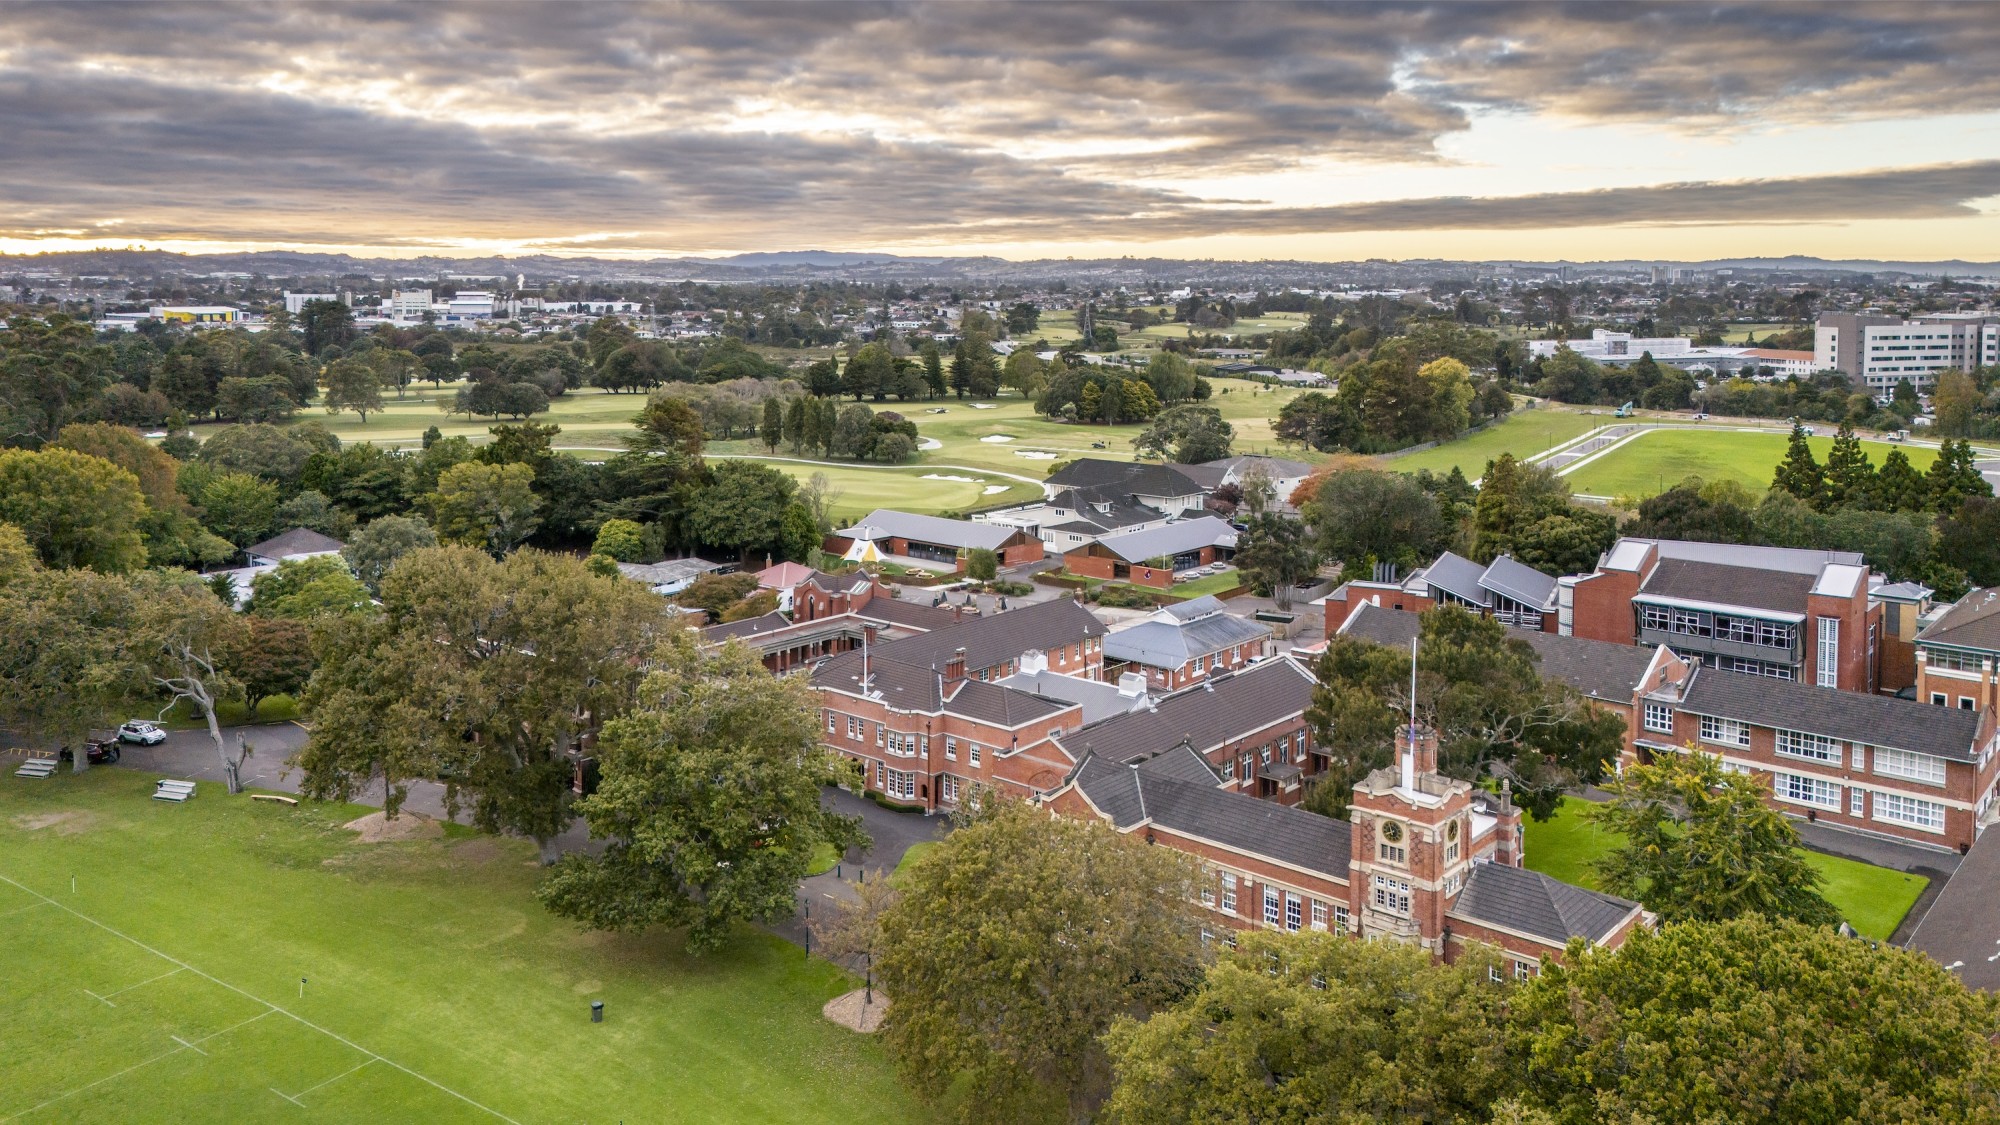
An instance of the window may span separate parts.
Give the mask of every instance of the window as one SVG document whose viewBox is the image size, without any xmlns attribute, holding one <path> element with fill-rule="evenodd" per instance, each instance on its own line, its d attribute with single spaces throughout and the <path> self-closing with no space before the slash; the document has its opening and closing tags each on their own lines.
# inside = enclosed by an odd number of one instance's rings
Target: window
<svg viewBox="0 0 2000 1125">
<path fill-rule="evenodd" d="M 1401 864 L 1406 862 L 1406 853 L 1404 847 L 1383 842 L 1378 844 L 1379 852 L 1379 858 L 1383 861 Z"/>
<path fill-rule="evenodd" d="M 1875 755 L 1875 772 L 1880 775 L 1897 777 L 1941 786 L 1945 781 L 1946 768 L 1943 759 L 1932 755 L 1910 752 L 1888 748 L 1877 748 Z"/>
<path fill-rule="evenodd" d="M 1301 928 L 1302 920 L 1302 900 L 1296 896 L 1288 894 L 1285 897 L 1285 930 L 1296 932 Z"/>
<path fill-rule="evenodd" d="M 1875 797 L 1875 820 L 1898 823 L 1935 831 L 1943 831 L 1945 809 L 1942 804 L 1894 793 L 1878 792 Z"/>
<path fill-rule="evenodd" d="M 1261 748 L 1259 755 L 1262 764 L 1267 765 L 1271 764 L 1272 760 L 1272 747 L 1268 745 Z"/>
<path fill-rule="evenodd" d="M 884 746 L 886 739 L 886 731 L 885 727 L 882 723 L 878 722 L 874 724 L 875 736 L 875 742 L 878 747 Z"/>
<path fill-rule="evenodd" d="M 1242 780 L 1246 783 L 1250 782 L 1256 775 L 1256 763 L 1255 754 L 1246 753 L 1241 756 L 1242 770 Z"/>
<path fill-rule="evenodd" d="M 946 774 L 940 776 L 939 781 L 940 798 L 946 802 L 955 804 L 959 798 L 959 789 L 958 778 L 953 775 Z"/>
<path fill-rule="evenodd" d="M 1838 765 L 1842 757 L 1839 744 L 1835 740 L 1823 736 L 1780 729 L 1776 737 L 1776 753 L 1783 755 L 1825 762 Z"/>
<path fill-rule="evenodd" d="M 973 767 L 978 767 L 980 763 L 981 746 L 975 742 L 967 742 L 968 764 Z"/>
<path fill-rule="evenodd" d="M 1314 900 L 1311 905 L 1311 928 L 1316 931 L 1324 932 L 1328 925 L 1328 911 L 1327 904 L 1318 900 Z"/>
<path fill-rule="evenodd" d="M 1221 910 L 1226 913 L 1234 914 L 1236 910 L 1237 884 L 1237 877 L 1232 874 L 1225 874 L 1222 879 L 1223 884 L 1221 902 Z"/>
<path fill-rule="evenodd" d="M 1376 908 L 1392 913 L 1407 916 L 1410 912 L 1410 901 L 1411 891 L 1410 884 L 1406 881 L 1391 879 L 1378 874 L 1373 877 L 1373 903 Z"/>
<path fill-rule="evenodd" d="M 1839 619 L 1821 616 L 1817 621 L 1817 640 L 1816 681 L 1819 687 L 1838 687 L 1839 639 Z"/>
<path fill-rule="evenodd" d="M 1463 877 L 1459 872 L 1454 872 L 1445 878 L 1442 884 L 1442 892 L 1448 898 L 1454 896 L 1463 888 Z"/>
<path fill-rule="evenodd" d="M 1644 714 L 1643 721 L 1644 729 L 1651 732 L 1672 734 L 1674 728 L 1672 708 L 1669 704 L 1648 702 L 1644 706 Z"/>
<path fill-rule="evenodd" d="M 1296 760 L 1303 761 L 1307 751 L 1307 731 L 1303 728 L 1295 732 L 1294 739 Z"/>
<path fill-rule="evenodd" d="M 1852 787 L 1849 792 L 1850 802 L 1850 814 L 1856 817 L 1864 817 L 1866 813 L 1866 791 L 1858 787 Z"/>
<path fill-rule="evenodd" d="M 1535 967 L 1531 962 L 1516 960 L 1514 964 L 1514 976 L 1517 981 L 1525 981 L 1531 979 L 1535 974 Z"/>
<path fill-rule="evenodd" d="M 1222 778 L 1224 782 L 1235 782 L 1237 773 L 1236 759 L 1232 758 L 1222 765 Z"/>
<path fill-rule="evenodd" d="M 1946 693 L 1940 692 L 1932 692 L 1930 695 L 1930 701 L 1931 705 L 1944 706 L 1948 704 L 1948 697 Z"/>
<path fill-rule="evenodd" d="M 1267 885 L 1263 892 L 1263 920 L 1267 925 L 1276 926 L 1280 925 L 1281 900 L 1279 892 Z"/>
<path fill-rule="evenodd" d="M 1194 665 L 1193 669 L 1196 674 L 1200 674 L 1206 669 L 1207 656 L 1197 656 L 1194 661 Z"/>
<path fill-rule="evenodd" d="M 1961 695 L 1958 699 L 1958 705 L 1960 709 L 1967 710 L 1976 710 L 1976 701 L 1971 697 Z"/>
<path fill-rule="evenodd" d="M 1202 904 L 1206 907 L 1213 908 L 1216 900 L 1215 888 L 1211 885 L 1205 885 L 1201 888 L 1200 895 Z"/>
<path fill-rule="evenodd" d="M 1748 725 L 1739 721 L 1708 716 L 1701 716 L 1699 722 L 1699 739 L 1704 742 L 1729 746 L 1746 747 L 1750 745 L 1750 734 Z"/>
<path fill-rule="evenodd" d="M 1447 842 L 1445 850 L 1445 861 L 1449 863 L 1457 861 L 1460 856 L 1460 843 L 1457 839 L 1453 839 Z"/>
<path fill-rule="evenodd" d="M 1350 927 L 1350 915 L 1348 907 L 1344 905 L 1335 905 L 1334 910 L 1335 933 L 1343 935 L 1348 934 Z"/>
<path fill-rule="evenodd" d="M 876 784 L 878 789 L 884 789 L 886 778 L 885 771 L 886 768 L 884 764 L 878 761 L 876 764 Z"/>
<path fill-rule="evenodd" d="M 1497 966 L 1489 966 L 1489 981 L 1493 983 L 1503 983 L 1505 978 Z"/>
<path fill-rule="evenodd" d="M 829 709 L 826 713 L 826 727 L 827 733 L 831 734 L 836 733 L 836 717 L 834 712 Z"/>
<path fill-rule="evenodd" d="M 945 740 L 945 756 L 947 760 L 957 761 L 957 741 L 955 737 L 947 736 Z"/>
<path fill-rule="evenodd" d="M 1774 795 L 1780 800 L 1835 809 L 1841 808 L 1840 786 L 1824 779 L 1802 775 L 1779 773 L 1774 775 L 1773 782 Z"/>
<path fill-rule="evenodd" d="M 863 727 L 861 720 L 854 716 L 847 716 L 847 735 L 851 740 L 861 740 Z"/>
<path fill-rule="evenodd" d="M 887 770 L 887 777 L 884 791 L 890 797 L 908 800 L 916 798 L 916 774 L 910 771 Z"/>
<path fill-rule="evenodd" d="M 1866 756 L 1867 748 L 1864 744 L 1856 743 L 1850 743 L 1849 752 L 1850 768 L 1859 771 L 1866 770 Z"/>
<path fill-rule="evenodd" d="M 1671 622 L 1671 615 L 1666 608 L 1643 604 L 1640 608 L 1641 621 L 1641 629 L 1665 630 L 1670 628 Z"/>
</svg>

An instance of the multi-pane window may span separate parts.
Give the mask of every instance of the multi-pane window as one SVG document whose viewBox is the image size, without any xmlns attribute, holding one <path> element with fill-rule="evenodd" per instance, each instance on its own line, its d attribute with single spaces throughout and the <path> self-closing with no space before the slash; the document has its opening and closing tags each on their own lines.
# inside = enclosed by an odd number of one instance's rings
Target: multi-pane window
<svg viewBox="0 0 2000 1125">
<path fill-rule="evenodd" d="M 1224 874 L 1222 882 L 1221 911 L 1232 914 L 1236 912 L 1237 888 L 1237 877 L 1232 874 Z"/>
<path fill-rule="evenodd" d="M 1671 706 L 1664 703 L 1647 702 L 1644 706 L 1643 724 L 1645 729 L 1651 732 L 1672 734 L 1673 730 L 1673 715 Z"/>
<path fill-rule="evenodd" d="M 1944 760 L 1936 756 L 1882 747 L 1875 750 L 1875 773 L 1937 785 L 1944 785 L 1946 772 Z"/>
<path fill-rule="evenodd" d="M 1241 755 L 1242 777 L 1246 784 L 1256 776 L 1256 759 L 1254 754 L 1246 753 Z"/>
<path fill-rule="evenodd" d="M 1817 621 L 1817 649 L 1816 672 L 1818 686 L 1831 688 L 1838 687 L 1839 631 L 1840 622 L 1838 618 L 1820 617 Z"/>
<path fill-rule="evenodd" d="M 878 747 L 884 746 L 886 741 L 886 727 L 881 723 L 878 722 L 874 724 L 875 742 Z"/>
<path fill-rule="evenodd" d="M 1445 850 L 1445 861 L 1449 863 L 1457 861 L 1461 855 L 1460 842 L 1455 839 L 1448 841 Z"/>
<path fill-rule="evenodd" d="M 1222 780 L 1225 782 L 1235 782 L 1237 774 L 1237 765 L 1235 759 L 1231 758 L 1222 765 Z"/>
<path fill-rule="evenodd" d="M 878 761 L 876 764 L 876 780 L 877 788 L 881 789 L 885 788 L 886 782 L 885 765 Z"/>
<path fill-rule="evenodd" d="M 860 740 L 863 735 L 863 725 L 861 720 L 854 716 L 847 716 L 847 735 L 849 739 Z"/>
<path fill-rule="evenodd" d="M 1535 974 L 1535 967 L 1531 962 L 1516 960 L 1514 964 L 1514 976 L 1517 981 L 1525 981 L 1531 979 Z"/>
<path fill-rule="evenodd" d="M 1671 612 L 1664 607 L 1643 604 L 1640 608 L 1641 622 L 1641 627 L 1646 629 L 1663 630 L 1669 629 L 1671 624 Z"/>
<path fill-rule="evenodd" d="M 1758 643 L 1768 647 L 1792 648 L 1795 637 L 1795 626 L 1788 623 L 1767 622 L 1759 621 L 1758 626 Z"/>
<path fill-rule="evenodd" d="M 1406 862 L 1406 853 L 1404 847 L 1383 842 L 1379 844 L 1379 856 L 1382 861 L 1400 864 Z"/>
<path fill-rule="evenodd" d="M 903 799 L 914 799 L 916 795 L 916 776 L 914 772 L 889 769 L 887 773 L 884 791 L 888 796 Z"/>
<path fill-rule="evenodd" d="M 1263 893 L 1263 920 L 1267 925 L 1276 926 L 1280 924 L 1281 910 L 1281 895 L 1275 890 L 1266 886 Z"/>
<path fill-rule="evenodd" d="M 1928 648 L 1924 650 L 1927 665 L 1934 668 L 1976 672 L 1981 670 L 1983 657 L 1977 654 Z"/>
<path fill-rule="evenodd" d="M 1334 916 L 1335 932 L 1342 935 L 1348 934 L 1350 927 L 1350 914 L 1347 906 L 1337 904 L 1334 908 Z"/>
<path fill-rule="evenodd" d="M 827 733 L 831 734 L 836 733 L 836 717 L 834 712 L 829 709 L 826 713 L 826 727 Z"/>
<path fill-rule="evenodd" d="M 1302 900 L 1296 896 L 1288 894 L 1285 896 L 1284 919 L 1285 929 L 1289 931 L 1298 931 L 1302 924 Z"/>
<path fill-rule="evenodd" d="M 1378 874 L 1373 876 L 1373 904 L 1377 909 L 1400 915 L 1408 915 L 1410 911 L 1411 887 L 1407 881 L 1391 879 Z"/>
<path fill-rule="evenodd" d="M 978 767 L 980 763 L 981 746 L 975 742 L 967 742 L 968 764 L 973 767 Z"/>
<path fill-rule="evenodd" d="M 947 760 L 957 761 L 957 739 L 952 736 L 947 736 L 945 740 L 945 756 Z"/>
<path fill-rule="evenodd" d="M 1866 791 L 1858 787 L 1850 787 L 1850 814 L 1857 817 L 1863 817 L 1866 813 Z"/>
<path fill-rule="evenodd" d="M 1311 928 L 1316 931 L 1326 931 L 1328 924 L 1328 908 L 1326 903 L 1315 899 L 1311 905 Z"/>
<path fill-rule="evenodd" d="M 1200 891 L 1200 896 L 1202 904 L 1206 907 L 1213 908 L 1215 904 L 1216 898 L 1215 888 L 1211 885 L 1204 885 Z"/>
<path fill-rule="evenodd" d="M 1903 824 L 1941 832 L 1944 826 L 1945 809 L 1942 804 L 1890 792 L 1877 792 L 1875 796 L 1875 820 Z"/>
<path fill-rule="evenodd" d="M 1295 760 L 1303 761 L 1307 751 L 1307 732 L 1303 728 L 1295 732 L 1294 738 Z"/>
<path fill-rule="evenodd" d="M 1840 786 L 1821 778 L 1794 774 L 1776 773 L 1773 780 L 1774 795 L 1782 800 L 1834 809 L 1841 808 Z"/>
<path fill-rule="evenodd" d="M 939 777 L 940 795 L 943 801 L 956 804 L 959 798 L 959 779 L 953 775 L 946 774 Z"/>
<path fill-rule="evenodd" d="M 1701 715 L 1699 722 L 1699 739 L 1704 742 L 1729 746 L 1746 747 L 1750 745 L 1750 730 L 1748 725 L 1740 721 Z"/>
<path fill-rule="evenodd" d="M 1776 752 L 1782 755 L 1825 762 L 1838 765 L 1842 757 L 1839 743 L 1835 740 L 1824 736 L 1781 729 L 1776 733 Z"/>
</svg>

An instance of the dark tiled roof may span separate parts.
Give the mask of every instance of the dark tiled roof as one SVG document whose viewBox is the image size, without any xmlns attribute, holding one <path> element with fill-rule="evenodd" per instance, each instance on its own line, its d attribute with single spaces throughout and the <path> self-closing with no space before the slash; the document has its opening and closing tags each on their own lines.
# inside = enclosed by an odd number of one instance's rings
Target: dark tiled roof
<svg viewBox="0 0 2000 1125">
<path fill-rule="evenodd" d="M 1197 752 L 1182 744 L 1162 754 L 1142 760 L 1134 765 L 1145 774 L 1214 786 L 1219 784 L 1220 779 L 1213 768 Z"/>
<path fill-rule="evenodd" d="M 1127 767 L 1092 755 L 1079 766 L 1073 778 L 1079 789 L 1120 828 L 1130 828 L 1149 820 L 1163 829 L 1209 840 L 1247 855 L 1266 857 L 1345 882 L 1351 857 L 1352 831 L 1349 823 L 1219 788 L 1215 784 L 1184 780 L 1148 769 L 1145 764 Z"/>
<path fill-rule="evenodd" d="M 2000 651 L 2000 587 L 1973 591 L 1952 605 L 1915 639 L 1920 643 L 1933 643 L 1977 650 Z"/>
<path fill-rule="evenodd" d="M 921 635 L 886 643 L 877 650 L 882 657 L 921 667 L 943 667 L 957 648 L 965 648 L 968 670 L 974 673 L 1006 662 L 1032 650 L 1043 650 L 1103 635 L 1106 627 L 1090 612 L 1067 596 L 939 628 Z"/>
<path fill-rule="evenodd" d="M 792 622 L 776 611 L 758 617 L 708 626 L 700 631 L 704 642 L 719 643 L 731 638 L 746 638 L 792 627 Z"/>
<path fill-rule="evenodd" d="M 291 556 L 338 552 L 344 549 L 344 543 L 316 531 L 304 528 L 293 528 L 272 538 L 246 548 L 246 554 L 264 558 L 281 559 Z"/>
<path fill-rule="evenodd" d="M 1198 686 L 1158 701 L 1152 709 L 1121 715 L 1064 736 L 1064 746 L 1074 757 L 1090 751 L 1114 762 L 1125 762 L 1156 754 L 1184 742 L 1203 752 L 1302 712 L 1310 706 L 1314 682 L 1311 675 L 1289 658 L 1278 658 L 1237 673 L 1213 677 Z"/>
<path fill-rule="evenodd" d="M 1044 484 L 1054 488 L 1107 489 L 1118 493 L 1166 497 L 1192 495 L 1205 490 L 1175 466 L 1160 464 L 1117 461 L 1094 458 L 1080 458 L 1047 477 Z"/>
<path fill-rule="evenodd" d="M 1525 641 L 1536 653 L 1544 676 L 1571 686 L 1589 696 L 1627 706 L 1654 655 L 1654 649 L 1534 631 L 1509 629 L 1508 638 Z M 1406 650 L 1420 628 L 1420 614 L 1365 603 L 1343 625 L 1339 633 Z"/>
<path fill-rule="evenodd" d="M 1537 937 L 1559 945 L 1577 936 L 1599 942 L 1605 940 L 1639 905 L 1628 900 L 1577 887 L 1532 870 L 1491 863 L 1474 865 L 1449 915 L 1476 923 L 1487 923 Z"/>
<path fill-rule="evenodd" d="M 865 574 L 857 572 L 835 575 L 815 570 L 807 580 L 820 589 L 830 593 L 852 590 L 856 585 L 868 583 L 869 579 Z"/>
<path fill-rule="evenodd" d="M 882 596 L 872 597 L 855 615 L 859 617 L 928 632 L 961 623 L 951 610 L 921 602 L 906 601 Z"/>
<path fill-rule="evenodd" d="M 1983 713 L 1877 695 L 1826 688 L 1789 681 L 1700 667 L 1683 695 L 1682 707 L 1697 714 L 1740 720 L 1749 723 L 1964 761 L 1975 760 Z"/>
<path fill-rule="evenodd" d="M 1051 503 L 1052 508 L 1072 512 L 1075 518 L 1066 522 L 1086 525 L 1082 530 L 1107 531 L 1160 521 L 1166 517 L 1166 513 L 1156 508 L 1133 502 L 1129 494 L 1116 492 L 1107 488 L 1079 488 L 1062 491 Z"/>
<path fill-rule="evenodd" d="M 1807 595 L 1817 580 L 1817 574 L 1804 574 L 1668 558 L 1661 559 L 1641 587 L 1640 594 L 1689 601 L 1697 601 L 1790 613 L 1804 613 Z"/>
<path fill-rule="evenodd" d="M 874 694 L 890 707 L 923 713 L 946 712 L 1005 727 L 1016 727 L 1074 710 L 1081 712 L 1080 705 L 1019 691 L 976 680 L 965 680 L 949 699 L 941 697 L 942 677 L 928 666 L 917 666 L 871 654 L 866 665 Z M 860 692 L 864 662 L 858 649 L 821 662 L 813 672 L 813 686 L 851 692 Z"/>
</svg>

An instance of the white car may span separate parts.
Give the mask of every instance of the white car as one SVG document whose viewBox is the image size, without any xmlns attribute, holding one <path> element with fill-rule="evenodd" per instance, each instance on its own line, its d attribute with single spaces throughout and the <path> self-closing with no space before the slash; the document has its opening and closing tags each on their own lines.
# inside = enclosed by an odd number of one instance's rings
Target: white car
<svg viewBox="0 0 2000 1125">
<path fill-rule="evenodd" d="M 153 723 L 134 719 L 120 726 L 117 731 L 118 741 L 149 745 L 154 745 L 164 742 L 167 736 L 166 732 Z"/>
</svg>

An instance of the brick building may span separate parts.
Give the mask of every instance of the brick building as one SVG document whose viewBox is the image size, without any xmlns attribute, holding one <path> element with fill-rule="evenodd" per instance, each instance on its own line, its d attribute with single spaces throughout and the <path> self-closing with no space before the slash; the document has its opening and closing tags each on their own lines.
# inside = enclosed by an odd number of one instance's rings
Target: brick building
<svg viewBox="0 0 2000 1125">
<path fill-rule="evenodd" d="M 1231 523 L 1210 515 L 1145 529 L 1113 533 L 1063 553 L 1064 568 L 1074 574 L 1110 581 L 1122 581 L 1163 589 L 1171 588 L 1176 573 L 1231 559 L 1237 544 L 1237 533 Z"/>
<path fill-rule="evenodd" d="M 760 653 L 768 669 L 780 673 L 878 641 L 894 640 L 958 624 L 965 619 L 965 607 L 936 605 L 897 599 L 894 589 L 865 574 L 834 575 L 808 570 L 803 578 L 780 599 L 791 606 L 791 616 L 776 611 L 754 618 L 708 626 L 701 630 L 703 642 L 719 644 L 734 638 Z"/>
<path fill-rule="evenodd" d="M 1205 596 L 1161 608 L 1141 622 L 1111 631 L 1104 640 L 1107 675 L 1131 671 L 1145 676 L 1150 689 L 1163 692 L 1175 692 L 1211 674 L 1238 669 L 1268 654 L 1273 629 L 1250 619 L 1229 614 L 1220 600 Z"/>
<path fill-rule="evenodd" d="M 1044 548 L 1041 540 L 1024 529 L 991 523 L 967 521 L 877 508 L 855 526 L 837 531 L 824 543 L 828 553 L 845 554 L 855 541 L 871 541 L 881 553 L 951 566 L 958 573 L 964 573 L 968 553 L 977 549 L 993 550 L 1001 567 L 1013 567 L 1043 560 Z"/>
</svg>

